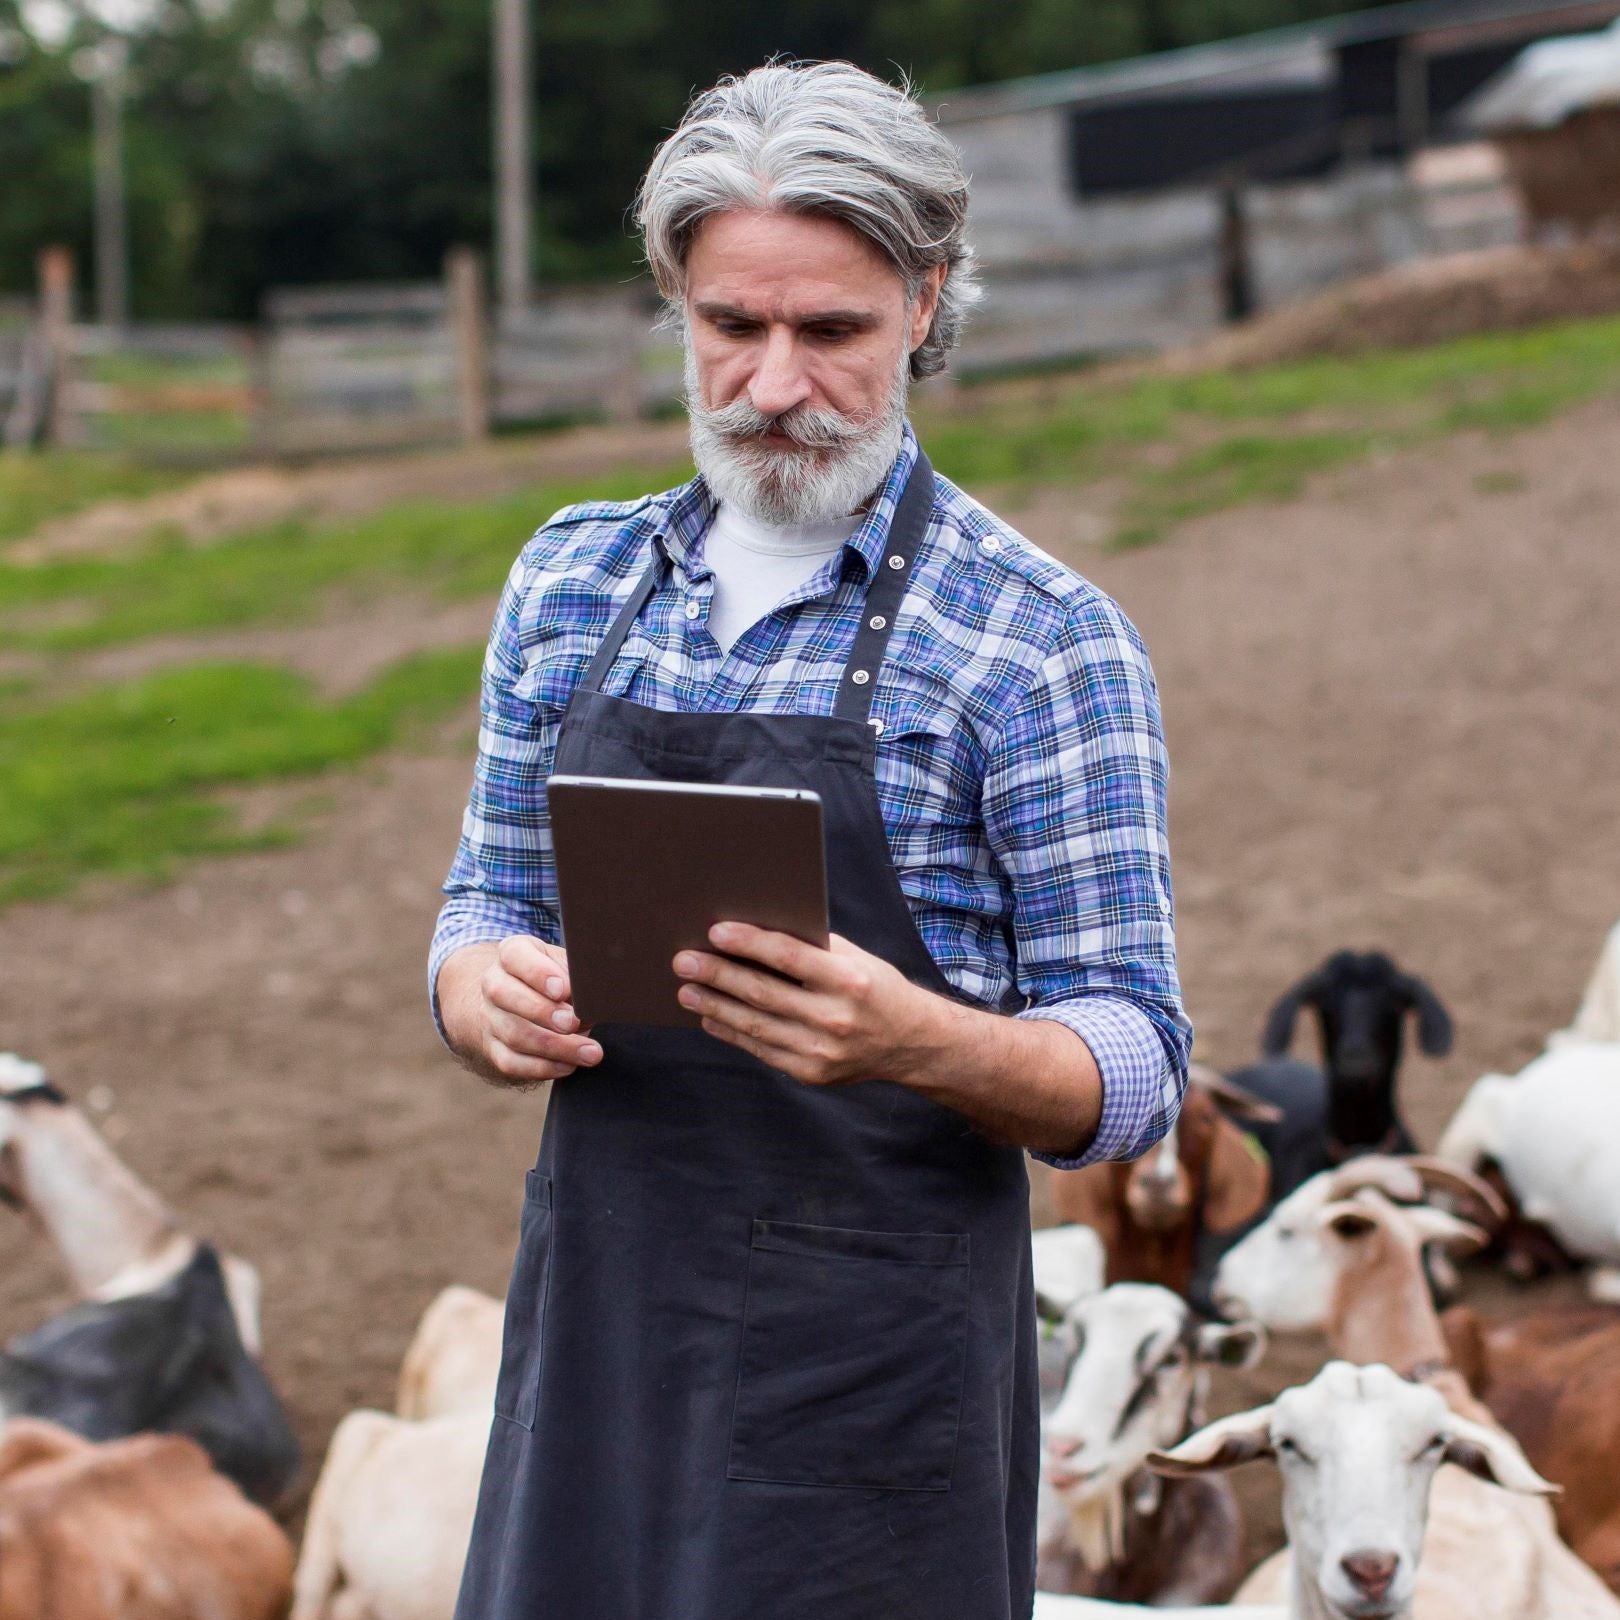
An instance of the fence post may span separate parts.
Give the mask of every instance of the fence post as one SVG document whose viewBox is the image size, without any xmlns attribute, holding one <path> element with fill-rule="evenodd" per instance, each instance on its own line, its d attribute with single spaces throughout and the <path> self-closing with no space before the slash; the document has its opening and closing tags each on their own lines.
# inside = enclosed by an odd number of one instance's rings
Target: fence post
<svg viewBox="0 0 1620 1620">
<path fill-rule="evenodd" d="M 72 251 L 63 245 L 43 248 L 38 257 L 40 350 L 45 376 L 46 398 L 45 437 L 53 443 L 64 444 L 71 440 L 71 426 L 67 403 L 70 390 L 74 268 Z"/>
<path fill-rule="evenodd" d="M 463 438 L 471 442 L 488 437 L 490 428 L 489 361 L 481 266 L 478 252 L 467 246 L 452 246 L 445 258 L 446 293 L 451 337 L 455 358 L 460 423 Z"/>
</svg>

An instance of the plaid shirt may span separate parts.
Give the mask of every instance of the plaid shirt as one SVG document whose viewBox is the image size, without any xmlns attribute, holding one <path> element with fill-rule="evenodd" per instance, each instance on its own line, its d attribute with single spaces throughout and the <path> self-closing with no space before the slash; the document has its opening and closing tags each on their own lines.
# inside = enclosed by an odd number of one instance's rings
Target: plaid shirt
<svg viewBox="0 0 1620 1620">
<path fill-rule="evenodd" d="M 1095 1056 L 1104 1082 L 1101 1128 L 1081 1158 L 1040 1155 L 1063 1167 L 1141 1155 L 1168 1131 L 1185 1086 L 1191 1031 L 1181 1006 L 1175 965 L 1165 803 L 1167 764 L 1153 676 L 1141 641 L 1116 604 L 943 479 L 874 693 L 877 792 L 894 865 L 925 944 L 950 984 L 973 1004 L 1012 1015 L 1058 1020 L 1080 1035 Z M 702 544 L 716 505 L 703 479 L 629 503 L 584 503 L 559 511 L 521 552 L 500 600 L 484 666 L 479 746 L 472 791 L 430 954 L 430 993 L 445 957 L 462 946 L 524 932 L 560 944 L 557 893 L 544 791 L 566 705 L 599 642 L 660 544 L 674 565 L 630 631 L 603 683 L 605 693 L 667 711 L 830 715 L 865 590 L 917 452 L 909 426 L 897 461 L 867 516 L 842 550 L 723 654 L 705 627 L 714 585 Z"/>
</svg>

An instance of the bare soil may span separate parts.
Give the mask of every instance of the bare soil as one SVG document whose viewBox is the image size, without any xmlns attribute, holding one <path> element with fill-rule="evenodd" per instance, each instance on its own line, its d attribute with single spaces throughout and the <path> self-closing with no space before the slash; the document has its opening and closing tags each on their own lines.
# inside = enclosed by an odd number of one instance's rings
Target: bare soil
<svg viewBox="0 0 1620 1620">
<path fill-rule="evenodd" d="M 1470 438 L 1324 479 L 1294 504 L 1216 514 L 1137 554 L 1101 554 L 1088 541 L 1096 526 L 1052 495 L 1012 518 L 1119 598 L 1147 636 L 1162 688 L 1173 762 L 1173 831 L 1184 983 L 1204 1059 L 1227 1064 L 1250 1056 L 1269 1002 L 1332 948 L 1382 946 L 1432 983 L 1457 1016 L 1458 1046 L 1444 1062 L 1410 1059 L 1404 1093 L 1414 1128 L 1430 1141 L 1475 1075 L 1520 1066 L 1571 1013 L 1605 930 L 1620 913 L 1620 660 L 1615 629 L 1620 598 L 1620 401 L 1606 400 L 1509 442 Z M 197 1228 L 252 1258 L 263 1271 L 268 1362 L 293 1410 L 312 1474 L 336 1419 L 356 1404 L 390 1405 L 398 1362 L 419 1311 L 449 1281 L 500 1291 L 515 1241 L 522 1173 L 536 1149 L 544 1096 L 499 1093 L 460 1071 L 440 1049 L 425 1012 L 424 956 L 469 780 L 475 709 L 429 752 L 394 757 L 318 784 L 327 806 L 300 848 L 219 860 L 153 892 L 101 887 L 62 903 L 14 908 L 0 922 L 0 1045 L 41 1060 L 71 1093 L 94 1100 L 122 1152 Z M 338 688 L 424 640 L 423 617 L 391 610 L 273 648 Z M 20 1222 L 0 1225 L 0 1335 L 23 1331 L 68 1302 L 53 1254 Z M 1224 1388 L 1223 1406 L 1312 1369 L 1310 1348 L 1282 1350 L 1258 1382 Z M 1257 1550 L 1275 1536 L 1274 1505 L 1262 1471 L 1252 1471 Z"/>
</svg>

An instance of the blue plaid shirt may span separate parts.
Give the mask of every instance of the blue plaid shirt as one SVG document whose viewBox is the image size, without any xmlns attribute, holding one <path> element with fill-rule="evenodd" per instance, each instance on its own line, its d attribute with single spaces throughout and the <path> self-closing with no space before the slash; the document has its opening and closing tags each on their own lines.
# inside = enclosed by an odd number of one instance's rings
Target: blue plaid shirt
<svg viewBox="0 0 1620 1620">
<path fill-rule="evenodd" d="M 947 980 L 972 1003 L 1015 1016 L 1057 1020 L 1079 1034 L 1096 1058 L 1104 1084 L 1100 1131 L 1080 1158 L 1041 1156 L 1062 1167 L 1139 1156 L 1166 1133 L 1183 1095 L 1192 1032 L 1181 1008 L 1175 963 L 1166 816 L 1167 763 L 1154 681 L 1143 643 L 1115 603 L 941 477 L 930 521 L 874 692 L 877 791 L 894 865 L 924 941 Z M 703 479 L 634 502 L 568 506 L 542 527 L 514 564 L 496 615 L 483 672 L 480 734 L 474 781 L 429 958 L 430 992 L 446 956 L 465 945 L 524 932 L 560 944 L 557 891 L 544 792 L 565 707 L 601 639 L 659 544 L 674 566 L 637 620 L 602 684 L 605 692 L 656 710 L 830 715 L 865 591 L 917 452 L 909 426 L 897 462 L 863 522 L 838 554 L 723 653 L 705 627 L 714 584 L 702 547 L 716 505 Z"/>
</svg>

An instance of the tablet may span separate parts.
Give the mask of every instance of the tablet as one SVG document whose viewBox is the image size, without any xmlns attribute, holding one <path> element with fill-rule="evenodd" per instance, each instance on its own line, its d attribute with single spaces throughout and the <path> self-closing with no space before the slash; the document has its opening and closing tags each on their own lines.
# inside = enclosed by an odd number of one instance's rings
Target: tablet
<svg viewBox="0 0 1620 1620">
<path fill-rule="evenodd" d="M 714 952 L 707 930 L 718 921 L 737 921 L 788 934 L 826 948 L 829 931 L 821 799 L 812 791 L 553 775 L 546 783 L 564 936 L 576 1014 L 584 1025 L 611 1022 L 697 1027 L 701 1018 L 678 1003 L 673 958 L 684 947 Z"/>
</svg>

